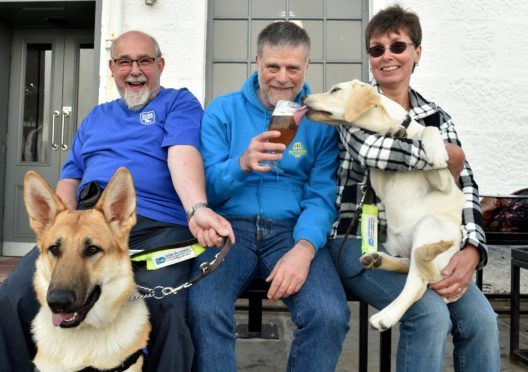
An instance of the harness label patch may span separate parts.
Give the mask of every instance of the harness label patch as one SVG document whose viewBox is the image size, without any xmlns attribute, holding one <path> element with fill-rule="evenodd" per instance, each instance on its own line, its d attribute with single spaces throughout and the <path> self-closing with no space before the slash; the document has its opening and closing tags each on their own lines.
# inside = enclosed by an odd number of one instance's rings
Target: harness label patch
<svg viewBox="0 0 528 372">
<path fill-rule="evenodd" d="M 377 251 L 378 235 L 378 210 L 377 206 L 365 204 L 362 209 L 361 222 L 361 230 L 362 244 L 361 248 L 363 254 L 369 253 Z"/>
<path fill-rule="evenodd" d="M 154 270 L 180 262 L 196 257 L 205 251 L 205 248 L 198 244 L 191 244 L 193 245 L 179 248 L 175 248 L 143 254 L 133 258 L 132 261 L 146 261 L 147 270 Z"/>
<path fill-rule="evenodd" d="M 146 111 L 148 112 L 144 112 L 140 113 L 140 120 L 141 124 L 146 125 L 150 125 L 155 124 L 156 120 L 155 113 L 154 111 Z"/>
</svg>

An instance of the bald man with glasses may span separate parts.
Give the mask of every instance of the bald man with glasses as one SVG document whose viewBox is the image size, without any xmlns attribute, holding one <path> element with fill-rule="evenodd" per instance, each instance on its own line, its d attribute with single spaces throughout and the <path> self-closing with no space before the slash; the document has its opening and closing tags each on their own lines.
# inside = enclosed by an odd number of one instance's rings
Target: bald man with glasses
<svg viewBox="0 0 528 372">
<path fill-rule="evenodd" d="M 139 31 L 130 31 L 117 38 L 112 44 L 109 65 L 121 98 L 95 107 L 82 122 L 73 142 L 72 149 L 62 169 L 56 192 L 63 202 L 73 209 L 86 209 L 93 200 L 92 189 L 103 189 L 118 168 L 124 166 L 131 172 L 137 192 L 137 223 L 130 234 L 129 247 L 138 251 L 185 241 L 196 237 L 202 246 L 221 246 L 222 237 L 228 236 L 234 241 L 234 235 L 230 223 L 207 207 L 203 165 L 199 149 L 199 131 L 203 110 L 198 100 L 186 89 L 167 89 L 160 86 L 160 77 L 165 65 L 158 43 L 151 36 Z M 39 308 L 32 286 L 32 278 L 38 253 L 36 248 L 27 254 L 0 288 L 0 371 L 31 371 L 35 348 L 31 338 L 30 325 Z M 152 325 L 145 371 L 190 371 L 194 352 L 191 338 L 185 319 L 187 294 L 184 290 L 176 296 L 147 300 Z M 176 288 L 189 279 L 191 259 L 156 270 L 147 270 L 145 262 L 133 262 L 136 283 L 151 288 L 158 286 Z"/>
</svg>

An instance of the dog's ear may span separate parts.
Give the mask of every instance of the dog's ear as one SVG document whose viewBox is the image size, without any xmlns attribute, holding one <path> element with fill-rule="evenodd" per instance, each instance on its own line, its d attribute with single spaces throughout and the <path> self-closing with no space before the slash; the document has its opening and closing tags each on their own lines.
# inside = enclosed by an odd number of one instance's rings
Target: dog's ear
<svg viewBox="0 0 528 372">
<path fill-rule="evenodd" d="M 67 208 L 57 196 L 45 180 L 40 177 L 35 171 L 28 171 L 25 176 L 24 181 L 24 201 L 28 215 L 31 228 L 38 235 L 51 226 L 57 215 L 59 213 Z"/>
<path fill-rule="evenodd" d="M 94 208 L 102 212 L 115 234 L 122 236 L 122 234 L 127 234 L 136 223 L 136 195 L 132 178 L 127 168 L 121 167 L 114 174 Z"/>
<path fill-rule="evenodd" d="M 368 85 L 354 85 L 346 108 L 345 115 L 345 120 L 350 123 L 354 122 L 358 118 L 366 112 L 379 104 L 380 100 L 379 93 L 374 90 L 376 89 Z"/>
</svg>

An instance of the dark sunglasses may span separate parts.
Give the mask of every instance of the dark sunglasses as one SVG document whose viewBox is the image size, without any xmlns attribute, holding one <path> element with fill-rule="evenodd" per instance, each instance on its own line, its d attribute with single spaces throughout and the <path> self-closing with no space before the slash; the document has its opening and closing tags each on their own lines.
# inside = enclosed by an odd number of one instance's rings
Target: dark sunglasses
<svg viewBox="0 0 528 372">
<path fill-rule="evenodd" d="M 408 45 L 414 45 L 414 43 L 409 43 L 401 41 L 397 41 L 399 42 L 395 42 L 389 46 L 389 50 L 394 54 L 400 54 L 404 52 L 407 48 Z M 376 45 L 371 47 L 367 48 L 367 53 L 372 57 L 376 58 L 382 56 L 385 52 L 386 48 L 382 45 Z"/>
</svg>

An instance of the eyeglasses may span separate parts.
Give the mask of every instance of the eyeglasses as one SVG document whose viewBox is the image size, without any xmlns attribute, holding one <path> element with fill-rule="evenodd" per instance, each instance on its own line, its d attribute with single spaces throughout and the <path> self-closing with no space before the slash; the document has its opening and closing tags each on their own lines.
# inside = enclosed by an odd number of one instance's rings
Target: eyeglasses
<svg viewBox="0 0 528 372">
<path fill-rule="evenodd" d="M 120 69 L 124 70 L 131 69 L 134 62 L 136 62 L 137 63 L 139 68 L 149 68 L 153 65 L 157 58 L 158 57 L 149 57 L 145 56 L 138 59 L 131 59 L 127 57 L 123 57 L 115 59 L 113 59 L 113 61 L 118 67 Z"/>
<path fill-rule="evenodd" d="M 413 43 L 409 43 L 401 41 L 397 41 L 399 42 L 395 42 L 389 46 L 389 50 L 394 54 L 400 54 L 404 52 L 407 48 L 408 45 L 416 45 Z M 382 56 L 385 52 L 386 48 L 382 45 L 376 45 L 371 47 L 367 48 L 367 52 L 371 57 L 376 58 Z"/>
</svg>

